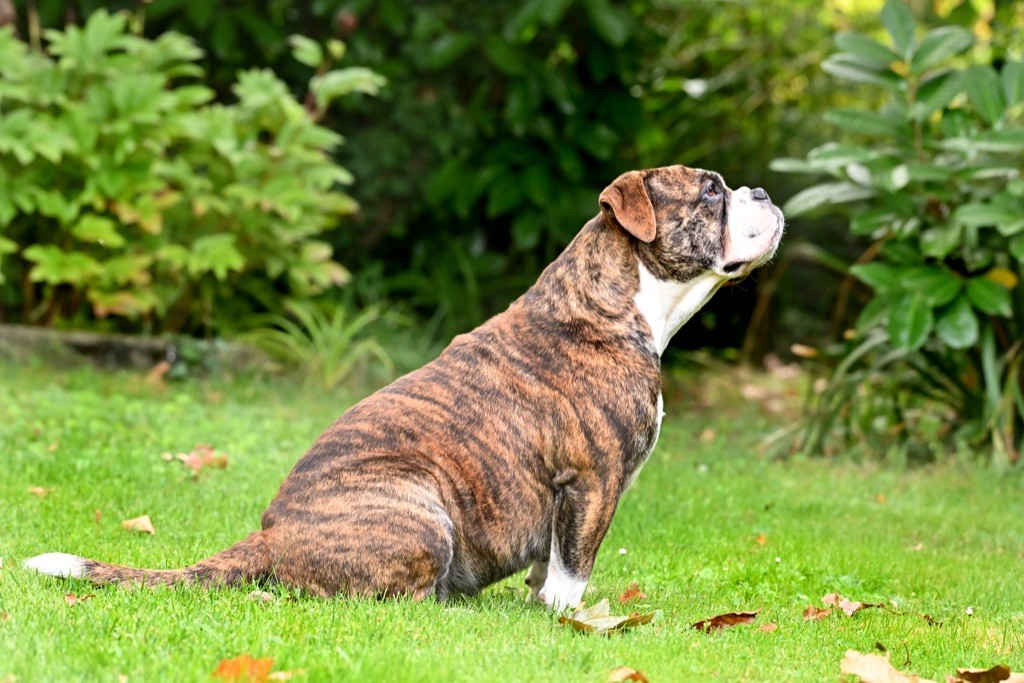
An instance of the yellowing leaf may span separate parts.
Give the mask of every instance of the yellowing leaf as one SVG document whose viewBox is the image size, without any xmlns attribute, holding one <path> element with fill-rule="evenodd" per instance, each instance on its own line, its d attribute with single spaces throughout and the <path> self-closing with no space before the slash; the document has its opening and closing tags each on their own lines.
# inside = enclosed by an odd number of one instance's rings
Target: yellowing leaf
<svg viewBox="0 0 1024 683">
<path fill-rule="evenodd" d="M 1012 271 L 1006 268 L 996 267 L 988 271 L 985 275 L 986 278 L 995 282 L 1007 289 L 1011 290 L 1015 288 L 1019 281 L 1018 276 Z"/>
</svg>

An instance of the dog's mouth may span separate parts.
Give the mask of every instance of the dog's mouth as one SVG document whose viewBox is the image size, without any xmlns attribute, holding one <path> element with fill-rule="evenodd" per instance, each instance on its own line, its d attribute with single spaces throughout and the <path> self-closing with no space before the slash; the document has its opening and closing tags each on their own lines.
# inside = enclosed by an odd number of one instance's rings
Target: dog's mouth
<svg viewBox="0 0 1024 683">
<path fill-rule="evenodd" d="M 750 263 L 749 261 L 734 261 L 724 265 L 722 269 L 723 273 L 730 276 L 738 274 L 744 267 Z"/>
</svg>

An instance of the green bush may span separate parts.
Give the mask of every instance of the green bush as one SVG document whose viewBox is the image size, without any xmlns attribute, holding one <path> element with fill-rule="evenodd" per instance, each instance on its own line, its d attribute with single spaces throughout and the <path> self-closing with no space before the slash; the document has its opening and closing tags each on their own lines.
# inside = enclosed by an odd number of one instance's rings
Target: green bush
<svg viewBox="0 0 1024 683">
<path fill-rule="evenodd" d="M 229 329 L 251 311 L 279 311 L 285 295 L 308 296 L 345 281 L 349 273 L 333 259 L 331 245 L 320 237 L 356 208 L 354 200 L 336 189 L 352 177 L 329 156 L 342 138 L 314 121 L 332 100 L 353 91 L 376 92 L 382 79 L 365 69 L 328 70 L 318 45 L 295 39 L 296 57 L 320 69 L 312 82 L 308 111 L 269 70 L 241 72 L 232 89 L 237 102 L 213 105 L 213 91 L 202 84 L 201 52 L 188 38 L 171 32 L 150 40 L 131 34 L 125 14 L 91 13 L 85 26 L 46 31 L 46 55 L 31 51 L 6 28 L 0 31 L 0 185 L 0 279 L 4 317 L 37 323 L 82 322 L 92 317 L 114 319 L 118 328 L 194 332 L 204 328 Z"/>
<path fill-rule="evenodd" d="M 784 209 L 790 217 L 843 207 L 851 216 L 849 232 L 871 242 L 848 273 L 870 290 L 869 300 L 839 353 L 839 362 L 822 391 L 816 395 L 801 439 L 803 447 L 812 451 L 860 446 L 878 450 L 894 445 L 908 453 L 929 452 L 955 442 L 977 445 L 987 441 L 998 464 L 1019 460 L 1024 429 L 1024 286 L 1024 180 L 1021 175 L 1024 146 L 1024 63 L 994 56 L 989 50 L 970 51 L 976 39 L 968 29 L 943 25 L 922 33 L 905 3 L 888 0 L 881 16 L 888 38 L 883 42 L 856 32 L 836 36 L 837 51 L 822 67 L 837 78 L 869 86 L 886 95 L 879 109 L 835 108 L 825 117 L 848 141 L 820 146 L 802 159 L 779 159 L 773 165 L 777 170 L 829 174 L 833 180 L 808 188 L 791 198 Z"/>
</svg>

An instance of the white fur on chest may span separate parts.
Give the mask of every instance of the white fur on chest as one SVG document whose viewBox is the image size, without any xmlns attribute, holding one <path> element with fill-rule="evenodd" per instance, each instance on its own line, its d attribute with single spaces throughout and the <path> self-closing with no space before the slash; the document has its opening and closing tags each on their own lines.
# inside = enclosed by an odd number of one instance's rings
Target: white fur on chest
<svg viewBox="0 0 1024 683">
<path fill-rule="evenodd" d="M 713 272 L 707 272 L 685 282 L 669 281 L 658 279 L 638 258 L 637 263 L 639 271 L 640 285 L 634 300 L 635 304 L 652 331 L 652 341 L 659 355 L 663 353 L 673 335 L 706 303 L 725 280 L 721 275 Z"/>
</svg>

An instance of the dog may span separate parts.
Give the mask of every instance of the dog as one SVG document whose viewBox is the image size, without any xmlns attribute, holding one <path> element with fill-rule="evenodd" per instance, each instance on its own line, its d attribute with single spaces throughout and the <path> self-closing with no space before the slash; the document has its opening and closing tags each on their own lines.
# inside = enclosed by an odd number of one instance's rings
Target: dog
<svg viewBox="0 0 1024 683">
<path fill-rule="evenodd" d="M 411 596 L 414 600 L 474 595 L 487 586 L 528 567 L 529 596 L 558 611 L 579 604 L 618 503 L 654 449 L 663 417 L 660 360 L 670 338 L 724 284 L 744 277 L 773 257 L 784 231 L 784 217 L 762 188 L 730 190 L 718 173 L 678 165 L 624 173 L 599 194 L 600 210 L 529 290 L 503 312 L 455 339 L 435 360 L 364 399 L 337 419 L 295 465 L 261 518 L 262 528 L 228 549 L 181 570 L 149 570 L 130 568 L 56 552 L 27 559 L 25 566 L 47 575 L 86 579 L 98 584 L 176 584 L 226 585 L 274 580 L 319 595 Z"/>
</svg>

